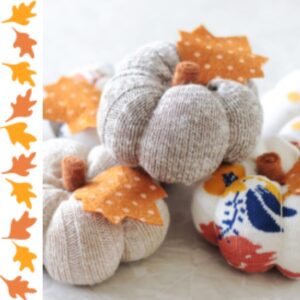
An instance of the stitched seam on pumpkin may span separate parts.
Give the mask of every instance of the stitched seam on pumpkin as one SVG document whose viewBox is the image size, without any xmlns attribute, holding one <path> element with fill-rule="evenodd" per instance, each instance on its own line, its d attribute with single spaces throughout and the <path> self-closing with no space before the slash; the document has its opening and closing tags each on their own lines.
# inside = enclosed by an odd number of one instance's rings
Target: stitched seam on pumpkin
<svg viewBox="0 0 300 300">
<path fill-rule="evenodd" d="M 51 222 L 52 222 L 53 216 L 61 204 L 69 199 L 69 193 L 68 193 L 63 189 L 57 188 L 52 186 L 52 185 L 48 185 L 51 187 L 47 188 L 46 189 L 43 185 L 43 194 L 47 192 L 47 190 L 58 190 L 61 194 L 61 192 L 66 193 L 68 194 L 68 197 L 65 200 L 65 197 L 62 198 L 64 199 L 60 201 L 55 207 L 55 209 L 53 209 L 53 212 L 50 217 L 48 221 L 48 224 L 44 234 L 46 235 L 48 232 L 49 227 Z"/>
<path fill-rule="evenodd" d="M 158 79 L 162 80 L 164 82 L 168 82 L 169 85 L 170 84 L 176 65 L 172 66 L 167 62 L 164 58 L 157 49 L 154 48 L 152 49 L 157 56 L 161 61 L 161 62 L 169 71 L 169 78 L 163 75 L 159 76 L 158 74 L 152 74 L 152 72 L 146 67 L 142 67 L 138 66 L 130 67 L 127 69 L 120 71 L 124 74 L 117 75 L 112 78 L 112 82 L 113 81 L 127 75 L 129 70 L 130 71 L 131 71 L 135 69 L 141 71 L 148 73 L 144 75 L 149 76 L 156 80 Z M 175 48 L 175 50 L 177 57 L 178 62 L 180 62 L 180 58 L 178 52 L 176 48 L 173 44 L 169 43 L 167 48 L 171 48 L 173 45 Z M 163 85 L 167 85 L 168 84 L 163 84 Z"/>
<path fill-rule="evenodd" d="M 152 111 L 150 117 L 147 119 L 149 120 L 151 119 L 156 109 L 159 102 L 159 100 L 166 91 L 168 88 L 171 81 L 173 72 L 172 68 L 163 58 L 160 54 L 160 52 L 156 49 L 152 49 L 154 50 L 154 52 L 164 65 L 166 66 L 170 73 L 170 78 L 167 85 L 165 76 L 152 75 L 152 73 L 148 70 L 143 68 L 137 67 L 130 69 L 145 70 L 147 74 L 149 79 L 153 79 L 153 81 L 155 81 L 161 86 L 163 91 L 162 91 L 161 95 Z M 112 102 L 110 106 L 105 115 L 102 132 L 102 140 L 104 144 L 105 142 L 105 136 L 104 134 L 107 123 L 107 115 L 109 114 L 113 107 L 124 95 L 124 94 L 137 88 L 132 88 L 130 89 L 125 91 L 116 99 Z M 149 124 L 149 121 L 148 123 L 144 128 L 140 134 L 138 140 L 138 142 L 136 146 L 135 155 L 137 158 L 139 162 L 140 160 L 140 145 L 139 141 L 141 140 L 144 135 L 144 133 Z M 123 76 L 126 76 L 126 73 L 120 74 L 122 75 L 118 75 L 113 78 L 112 81 L 114 81 L 118 79 Z M 138 88 L 153 87 L 152 86 L 152 85 L 145 85 Z M 178 61 L 180 61 L 177 50 L 175 50 L 178 58 Z M 172 46 L 171 42 L 168 46 L 168 48 Z M 165 81 L 162 83 L 159 81 L 161 80 Z M 175 68 L 175 64 L 173 68 Z M 114 144 L 113 147 L 114 149 Z"/>
<path fill-rule="evenodd" d="M 62 209 L 62 217 L 63 223 L 62 221 L 64 231 L 63 229 L 63 232 L 65 233 L 66 241 L 68 237 L 67 234 L 67 226 L 65 226 L 65 219 L 64 214 Z M 73 274 L 69 266 L 69 264 L 66 265 L 68 265 L 68 269 L 71 279 L 72 277 L 72 282 L 74 282 L 74 278 L 72 274 Z M 68 262 L 70 258 L 69 255 L 69 251 L 67 251 L 67 258 Z"/>
<path fill-rule="evenodd" d="M 102 133 L 102 140 L 104 144 L 105 142 L 105 138 L 104 134 L 107 123 L 107 117 L 110 113 L 113 108 L 121 99 L 124 95 L 125 94 L 133 90 L 136 90 L 149 87 L 153 87 L 153 85 L 142 85 L 144 86 L 129 88 L 131 89 L 126 90 L 110 104 L 109 107 L 105 113 L 103 127 L 101 131 Z"/>
<path fill-rule="evenodd" d="M 161 98 L 161 93 L 157 92 L 154 92 L 157 93 L 156 97 L 154 97 L 155 94 L 153 96 L 152 100 L 153 99 L 155 98 L 155 102 L 156 102 L 149 116 L 145 125 L 146 126 L 143 126 L 139 133 L 137 137 L 137 142 L 134 146 L 134 156 L 137 158 L 138 164 L 140 160 L 140 154 L 139 156 L 140 150 L 140 141 L 142 138 L 147 127 L 148 127 L 150 119 L 152 118 L 153 113 L 157 106 L 159 101 Z M 118 142 L 119 141 L 115 141 L 113 147 L 113 149 Z M 141 95 L 138 95 L 140 96 L 135 99 L 137 99 L 142 96 L 143 98 L 144 94 Z M 122 121 L 121 120 L 124 118 L 120 118 L 120 122 L 122 125 Z M 122 114 L 122 117 L 127 116 L 124 114 Z"/>
<path fill-rule="evenodd" d="M 172 68 L 163 58 L 160 54 L 158 50 L 156 49 L 154 49 L 155 52 L 165 66 L 169 69 L 170 75 L 169 83 L 171 82 L 172 78 L 172 76 L 174 72 L 176 66 L 175 64 L 172 70 Z M 180 60 L 177 50 L 174 52 L 176 52 L 178 60 L 179 63 L 180 61 Z M 168 45 L 169 48 L 172 44 L 169 44 L 171 45 Z M 165 79 L 164 81 L 166 81 Z M 176 47 L 175 48 L 176 50 Z"/>
<path fill-rule="evenodd" d="M 226 155 L 227 155 L 229 150 L 230 144 L 230 138 L 232 133 L 231 132 L 231 128 L 229 120 L 228 111 L 225 106 L 224 104 L 225 100 L 222 96 L 222 95 L 219 94 L 218 90 L 214 91 L 212 91 L 212 92 L 216 98 L 220 105 L 223 109 L 225 114 L 228 126 L 228 133 L 227 146 Z"/>
<path fill-rule="evenodd" d="M 132 76 L 132 75 L 137 76 L 145 76 L 150 77 L 154 80 L 157 80 L 157 78 L 148 71 L 138 67 L 134 67 L 134 68 L 126 70 L 127 71 L 121 71 L 123 72 L 115 76 L 111 79 L 111 82 L 114 82 L 125 77 Z M 132 71 L 134 70 L 138 71 L 137 72 L 133 74 L 130 72 L 128 71 Z"/>
<path fill-rule="evenodd" d="M 80 236 L 80 232 L 78 228 L 77 222 L 74 222 L 74 227 L 76 231 L 76 237 L 77 235 L 76 243 L 78 247 L 79 250 L 80 248 L 80 252 L 82 259 L 77 259 L 77 262 L 78 260 L 81 266 L 81 269 L 84 270 L 84 267 L 83 262 L 85 259 L 85 257 L 83 255 L 84 251 L 82 251 L 82 244 Z M 72 212 L 73 216 L 76 217 L 76 211 L 73 207 Z M 86 282 L 88 280 L 87 275 L 84 271 L 84 278 Z M 84 214 L 85 213 L 87 212 L 84 212 L 82 206 L 81 209 Z M 70 200 L 72 201 L 71 198 Z M 68 260 L 69 262 L 69 259 Z"/>
<path fill-rule="evenodd" d="M 172 75 L 176 66 L 175 64 L 173 68 L 164 60 L 164 58 L 160 54 L 160 52 L 156 49 L 154 49 L 155 53 L 162 63 L 166 66 L 170 73 L 170 77 L 167 83 L 167 78 L 162 78 L 162 76 L 157 76 L 157 77 L 165 82 L 161 83 L 160 81 L 160 86 L 161 84 L 164 89 L 164 90 L 160 96 L 160 97 L 156 103 L 155 107 L 154 107 L 148 120 L 149 120 L 153 117 L 154 113 L 156 110 L 159 103 L 159 101 L 168 89 L 170 85 L 172 79 Z M 138 143 L 136 146 L 136 153 L 135 153 L 139 162 L 140 162 L 141 150 L 141 144 L 140 142 L 143 138 L 145 133 L 149 126 L 149 121 L 143 129 L 139 137 Z M 177 50 L 176 49 L 177 59 L 178 57 L 178 63 L 180 60 Z M 168 47 L 172 47 L 172 44 L 169 44 Z"/>
</svg>

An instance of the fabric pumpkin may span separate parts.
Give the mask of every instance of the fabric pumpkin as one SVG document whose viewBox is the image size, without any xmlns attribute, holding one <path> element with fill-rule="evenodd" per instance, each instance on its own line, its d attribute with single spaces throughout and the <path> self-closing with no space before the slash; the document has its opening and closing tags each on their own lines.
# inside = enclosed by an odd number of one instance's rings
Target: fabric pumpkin
<svg viewBox="0 0 300 300">
<path fill-rule="evenodd" d="M 55 139 L 44 142 L 44 221 L 44 264 L 50 276 L 57 280 L 72 284 L 83 285 L 90 285 L 99 283 L 113 275 L 121 262 L 129 262 L 139 260 L 153 254 L 164 240 L 169 224 L 169 216 L 168 209 L 164 201 L 159 199 L 156 203 L 163 221 L 163 226 L 149 224 L 128 218 L 118 225 L 110 224 L 101 214 L 84 212 L 81 201 L 75 200 L 73 194 L 65 189 L 62 183 L 61 161 L 67 156 L 73 156 L 87 160 L 87 175 L 89 179 L 116 164 L 115 160 L 110 157 L 102 146 L 98 146 L 89 151 L 81 144 L 72 140 Z"/>
<path fill-rule="evenodd" d="M 294 118 L 285 124 L 281 130 L 280 129 L 280 134 L 290 141 L 291 142 L 297 143 L 297 141 L 300 141 L 300 114 L 295 118 Z M 299 145 L 300 147 L 300 144 Z"/>
<path fill-rule="evenodd" d="M 262 142 L 257 148 L 251 158 L 241 164 L 233 164 L 223 165 L 209 178 L 196 188 L 193 201 L 192 210 L 194 223 L 198 231 L 210 242 L 218 246 L 222 254 L 230 265 L 242 271 L 253 273 L 258 272 L 264 272 L 276 266 L 283 275 L 292 278 L 300 278 L 300 243 L 299 239 L 300 233 L 300 186 L 295 188 L 296 179 L 300 185 L 300 151 L 281 137 L 273 137 Z M 264 176 L 258 175 L 257 167 L 255 161 L 264 153 L 275 153 L 280 157 L 282 173 L 286 174 L 298 164 L 297 173 L 293 173 L 294 187 L 288 186 L 289 180 L 281 184 Z M 280 173 L 276 171 L 272 173 Z"/>
<path fill-rule="evenodd" d="M 141 166 L 154 178 L 162 182 L 191 184 L 213 173 L 222 161 L 232 162 L 244 159 L 252 152 L 262 127 L 262 112 L 255 88 L 251 82 L 247 85 L 243 85 L 237 82 L 219 79 L 213 80 L 206 86 L 198 84 L 182 84 L 172 85 L 175 70 L 180 61 L 175 45 L 163 42 L 158 42 L 145 46 L 126 58 L 117 70 L 115 75 L 106 85 L 102 95 L 100 110 L 98 117 L 98 129 L 102 142 L 118 162 L 126 165 Z"/>
<path fill-rule="evenodd" d="M 288 122 L 294 118 L 300 115 L 300 71 L 295 71 L 285 77 L 270 91 L 263 95 L 262 100 L 262 104 L 264 112 L 264 116 L 263 135 L 267 136 L 271 136 L 278 133 L 283 126 Z"/>
</svg>

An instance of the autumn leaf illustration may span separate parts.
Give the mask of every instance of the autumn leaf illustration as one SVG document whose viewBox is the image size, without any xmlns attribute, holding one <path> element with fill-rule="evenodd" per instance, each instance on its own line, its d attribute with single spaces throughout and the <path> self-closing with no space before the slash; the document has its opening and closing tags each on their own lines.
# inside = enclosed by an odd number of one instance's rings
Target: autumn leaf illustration
<svg viewBox="0 0 300 300">
<path fill-rule="evenodd" d="M 23 269 L 27 268 L 32 272 L 34 272 L 34 266 L 32 261 L 38 257 L 34 254 L 35 253 L 30 252 L 29 248 L 20 246 L 15 243 L 12 243 L 15 245 L 16 249 L 16 253 L 13 259 L 14 262 L 20 262 L 20 271 L 25 270 Z"/>
<path fill-rule="evenodd" d="M 21 123 L 16 123 L 14 124 L 1 127 L 2 128 L 6 129 L 10 139 L 13 145 L 17 144 L 18 143 L 22 145 L 26 150 L 30 150 L 30 143 L 34 142 L 37 140 L 34 136 L 24 131 L 27 129 L 27 124 L 23 122 L 19 122 Z"/>
<path fill-rule="evenodd" d="M 32 80 L 32 75 L 38 74 L 35 71 L 30 69 L 30 64 L 27 62 L 20 62 L 22 63 L 14 64 L 10 64 L 4 63 L 2 64 L 8 67 L 12 70 L 12 80 L 15 81 L 19 81 L 19 83 L 23 84 L 27 82 L 29 84 L 33 87 L 35 86 L 35 83 L 33 79 Z"/>
<path fill-rule="evenodd" d="M 19 6 L 15 6 L 15 4 L 12 9 L 12 16 L 8 19 L 4 21 L 3 22 L 3 23 L 7 23 L 12 22 L 22 25 L 28 25 L 30 21 L 30 19 L 36 16 L 36 14 L 32 12 L 32 10 L 37 2 L 33 1 L 27 5 L 27 7 L 25 3 L 21 3 Z"/>
<path fill-rule="evenodd" d="M 25 95 L 26 96 L 18 95 L 15 103 L 11 103 L 11 107 L 13 108 L 13 112 L 11 116 L 6 120 L 6 122 L 10 121 L 15 118 L 20 117 L 27 117 L 31 115 L 32 115 L 32 111 L 31 107 L 35 105 L 37 101 L 34 101 L 30 100 L 32 92 L 32 90 L 30 89 L 28 89 Z"/>
<path fill-rule="evenodd" d="M 11 196 L 15 196 L 18 203 L 20 204 L 23 202 L 26 204 L 27 208 L 31 209 L 32 207 L 32 205 L 30 199 L 32 198 L 36 198 L 37 196 L 32 191 L 33 186 L 29 183 L 23 182 L 25 183 L 18 183 L 13 181 L 9 179 L 6 179 L 12 186 L 13 189 L 11 193 Z"/>
<path fill-rule="evenodd" d="M 12 298 L 17 298 L 18 296 L 24 300 L 27 300 L 26 294 L 29 293 L 36 293 L 36 290 L 28 287 L 29 282 L 25 280 L 20 276 L 19 276 L 12 280 L 9 280 L 0 275 L 0 277 L 6 284 L 8 288 L 9 293 Z"/>
<path fill-rule="evenodd" d="M 18 175 L 21 176 L 28 176 L 29 174 L 29 170 L 34 168 L 37 166 L 31 163 L 37 153 L 33 152 L 27 157 L 23 154 L 18 157 L 13 157 L 12 162 L 12 167 L 8 170 L 1 173 L 4 174 L 9 174 L 13 173 Z"/>
<path fill-rule="evenodd" d="M 27 210 L 18 221 L 14 219 L 12 220 L 11 224 L 10 233 L 8 237 L 2 239 L 17 239 L 21 240 L 28 239 L 31 235 L 27 230 L 35 223 L 37 219 L 35 218 L 31 218 L 30 219 L 29 214 Z"/>
<path fill-rule="evenodd" d="M 16 39 L 13 45 L 14 48 L 20 48 L 20 57 L 22 57 L 26 54 L 27 54 L 32 58 L 34 58 L 34 55 L 33 46 L 37 44 L 36 40 L 32 39 L 29 35 L 30 34 L 20 32 L 15 29 L 14 30 L 16 34 Z"/>
</svg>

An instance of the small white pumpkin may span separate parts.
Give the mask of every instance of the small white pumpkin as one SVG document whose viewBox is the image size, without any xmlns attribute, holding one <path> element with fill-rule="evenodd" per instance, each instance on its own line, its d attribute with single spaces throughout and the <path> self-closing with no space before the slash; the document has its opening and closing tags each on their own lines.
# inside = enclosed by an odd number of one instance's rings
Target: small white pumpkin
<svg viewBox="0 0 300 300">
<path fill-rule="evenodd" d="M 272 166 L 276 158 L 281 158 L 276 162 L 281 162 L 283 174 L 289 174 L 289 171 L 300 163 L 300 151 L 280 137 L 274 137 L 262 142 L 258 147 L 250 159 L 241 164 L 223 165 L 209 178 L 197 187 L 193 198 L 192 211 L 194 223 L 198 231 L 210 242 L 219 246 L 221 253 L 230 265 L 244 272 L 264 272 L 276 266 L 283 275 L 292 278 L 300 278 L 300 244 L 299 240 L 300 232 L 300 190 L 291 189 L 286 183 L 278 184 L 274 179 L 283 180 L 280 172 L 276 172 L 277 169 L 273 168 L 273 172 L 269 172 L 268 177 L 259 175 L 255 160 L 263 154 L 267 164 Z M 297 167 L 290 178 L 296 183 L 295 178 L 300 184 L 300 172 Z"/>
</svg>

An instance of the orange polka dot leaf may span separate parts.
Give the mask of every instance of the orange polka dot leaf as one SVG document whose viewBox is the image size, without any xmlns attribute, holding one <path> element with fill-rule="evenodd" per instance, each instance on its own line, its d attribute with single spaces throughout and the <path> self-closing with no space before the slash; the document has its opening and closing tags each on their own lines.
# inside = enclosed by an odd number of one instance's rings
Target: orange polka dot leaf
<svg viewBox="0 0 300 300">
<path fill-rule="evenodd" d="M 67 123 L 69 128 L 72 133 L 76 133 L 84 130 L 88 128 L 96 128 L 96 115 L 101 94 L 100 90 L 86 80 L 77 76 L 71 77 L 61 77 L 56 83 L 45 86 L 45 94 L 43 106 L 44 118 L 45 119 L 62 123 Z"/>
<path fill-rule="evenodd" d="M 167 196 L 166 192 L 157 184 L 153 181 L 151 177 L 141 170 L 132 168 L 125 166 L 115 166 L 101 173 L 83 187 L 77 189 L 74 193 L 75 198 L 82 201 L 84 211 L 100 213 L 112 223 L 117 224 L 121 223 L 126 217 L 150 224 L 163 225 L 163 221 L 156 203 L 156 201 Z"/>
<path fill-rule="evenodd" d="M 213 35 L 203 26 L 200 26 L 191 32 L 187 32 L 181 31 L 180 34 L 181 39 L 177 42 L 177 50 L 181 61 L 191 61 L 197 63 L 201 69 L 199 82 L 206 85 L 211 79 L 220 78 L 234 80 L 243 83 L 247 83 L 248 79 L 252 78 L 263 77 L 262 65 L 266 63 L 267 58 L 262 56 L 253 54 L 247 37 L 243 36 L 221 37 L 217 37 Z"/>
</svg>

